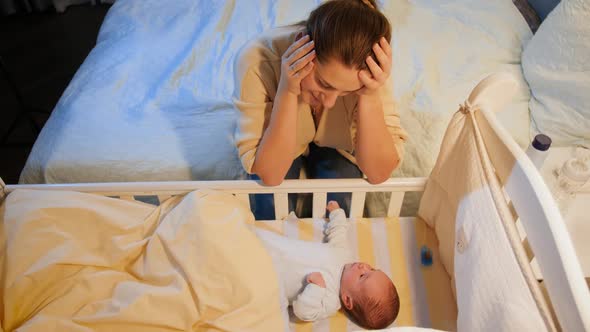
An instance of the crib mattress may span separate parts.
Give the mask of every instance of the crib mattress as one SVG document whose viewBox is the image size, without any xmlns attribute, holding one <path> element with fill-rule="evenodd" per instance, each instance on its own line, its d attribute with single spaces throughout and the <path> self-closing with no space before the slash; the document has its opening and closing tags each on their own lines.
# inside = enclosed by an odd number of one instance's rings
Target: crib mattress
<svg viewBox="0 0 590 332">
<path fill-rule="evenodd" d="M 401 307 L 395 326 L 410 326 L 429 327 L 450 331 L 456 331 L 457 308 L 452 292 L 450 279 L 438 257 L 438 243 L 434 233 L 420 218 L 407 217 L 403 218 L 366 218 L 352 219 L 350 244 L 358 260 L 369 263 L 385 272 L 394 281 L 400 297 Z M 289 219 L 266 222 L 256 222 L 257 227 L 273 231 L 287 237 L 308 241 L 322 242 L 325 221 L 321 219 Z M 359 329 L 356 325 L 346 317 L 344 313 L 340 312 L 331 318 L 311 323 L 297 321 L 291 313 L 290 327 L 292 331 L 349 331 Z M 420 259 L 420 249 L 424 244 L 433 251 L 433 265 L 423 266 Z"/>
</svg>

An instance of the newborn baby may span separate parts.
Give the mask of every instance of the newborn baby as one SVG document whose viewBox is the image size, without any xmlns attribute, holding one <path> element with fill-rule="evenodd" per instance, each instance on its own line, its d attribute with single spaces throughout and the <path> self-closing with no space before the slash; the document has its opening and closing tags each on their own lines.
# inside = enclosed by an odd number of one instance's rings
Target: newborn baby
<svg viewBox="0 0 590 332">
<path fill-rule="evenodd" d="M 270 232 L 257 229 L 256 232 L 271 254 L 275 267 L 278 271 L 284 293 L 288 302 L 292 306 L 295 316 L 304 321 L 314 321 L 331 316 L 342 307 L 357 324 L 364 328 L 375 329 L 385 328 L 391 324 L 398 315 L 400 303 L 395 286 L 385 273 L 361 262 L 353 262 L 351 249 L 347 247 L 348 225 L 344 212 L 335 201 L 329 201 L 327 208 L 330 213 L 329 220 L 325 232 L 328 243 L 316 243 L 286 238 Z"/>
</svg>

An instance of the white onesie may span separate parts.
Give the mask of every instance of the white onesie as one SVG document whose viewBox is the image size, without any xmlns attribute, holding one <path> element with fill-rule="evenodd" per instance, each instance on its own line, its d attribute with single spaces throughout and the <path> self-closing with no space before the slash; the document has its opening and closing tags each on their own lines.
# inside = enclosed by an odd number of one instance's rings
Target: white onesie
<svg viewBox="0 0 590 332">
<path fill-rule="evenodd" d="M 347 247 L 348 231 L 348 224 L 343 209 L 336 209 L 329 214 L 330 221 L 327 225 L 325 232 L 327 239 L 327 243 L 316 243 L 287 238 L 265 230 L 256 229 L 257 234 L 269 251 L 272 257 L 274 266 L 279 274 L 288 304 L 292 305 L 294 314 L 300 319 L 306 321 L 313 321 L 329 317 L 338 311 L 341 306 L 339 294 L 341 277 L 344 265 L 353 262 L 352 251 Z M 306 276 L 313 272 L 320 272 L 326 284 L 326 289 L 313 284 L 306 282 Z"/>
</svg>

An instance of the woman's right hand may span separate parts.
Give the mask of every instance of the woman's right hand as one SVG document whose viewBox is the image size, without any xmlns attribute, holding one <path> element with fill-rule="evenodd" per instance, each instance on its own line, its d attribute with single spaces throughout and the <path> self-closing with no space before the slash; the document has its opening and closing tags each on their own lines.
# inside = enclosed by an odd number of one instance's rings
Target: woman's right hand
<svg viewBox="0 0 590 332">
<path fill-rule="evenodd" d="M 298 96 L 301 92 L 301 80 L 307 76 L 312 70 L 314 65 L 313 60 L 315 57 L 314 42 L 310 40 L 309 34 L 304 36 L 297 38 L 295 42 L 289 46 L 289 47 L 282 56 L 281 73 L 279 85 L 279 90 L 284 89 L 286 91 Z"/>
</svg>

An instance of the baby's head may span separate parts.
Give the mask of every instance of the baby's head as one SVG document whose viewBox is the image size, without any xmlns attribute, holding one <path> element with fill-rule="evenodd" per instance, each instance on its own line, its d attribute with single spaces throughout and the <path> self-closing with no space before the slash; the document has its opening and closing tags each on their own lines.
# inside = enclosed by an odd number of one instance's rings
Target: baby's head
<svg viewBox="0 0 590 332">
<path fill-rule="evenodd" d="M 348 314 L 363 328 L 374 329 L 381 329 L 390 325 L 396 318 L 399 311 L 400 303 L 396 288 L 393 283 L 385 273 L 379 270 L 372 268 L 369 264 L 357 262 L 345 265 L 341 278 L 340 287 L 340 296 L 343 306 Z"/>
</svg>

